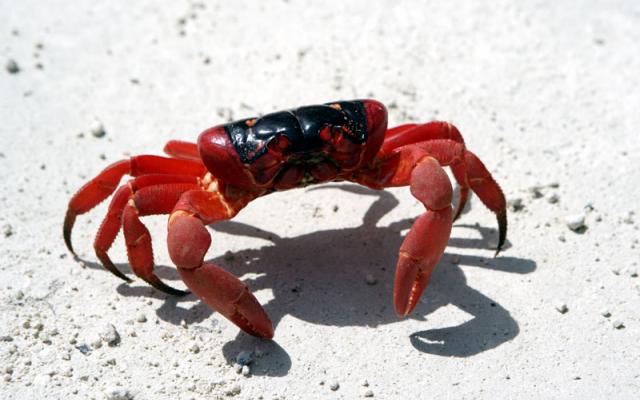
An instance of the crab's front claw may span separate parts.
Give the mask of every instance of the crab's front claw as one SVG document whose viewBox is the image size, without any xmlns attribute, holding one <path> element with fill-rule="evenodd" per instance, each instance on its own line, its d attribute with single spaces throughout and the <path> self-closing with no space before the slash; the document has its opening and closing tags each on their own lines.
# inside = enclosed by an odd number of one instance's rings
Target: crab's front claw
<svg viewBox="0 0 640 400">
<path fill-rule="evenodd" d="M 406 316 L 414 309 L 429 281 L 433 272 L 445 249 L 451 232 L 451 224 L 452 214 L 451 207 L 436 211 L 428 211 L 417 219 L 404 240 L 399 252 L 399 257 L 396 270 L 394 284 L 394 304 L 396 313 L 400 316 Z"/>
<path fill-rule="evenodd" d="M 274 336 L 273 325 L 262 307 L 246 285 L 230 273 L 212 264 L 205 263 L 197 268 L 191 269 L 179 269 L 181 278 L 194 294 L 210 307 L 216 310 L 246 332 L 258 337 L 270 339 Z"/>
<path fill-rule="evenodd" d="M 203 261 L 211 242 L 211 238 L 202 220 L 198 217 L 178 209 L 170 218 L 168 236 L 168 247 L 170 256 L 178 268 L 180 276 L 189 289 L 208 306 L 219 312 L 247 333 L 258 337 L 272 339 L 274 332 L 273 325 L 262 307 L 246 285 L 232 274 L 217 266 Z"/>
<path fill-rule="evenodd" d="M 434 158 L 427 156 L 419 160 L 411 172 L 410 185 L 411 193 L 424 204 L 427 211 L 417 219 L 401 245 L 394 283 L 394 304 L 396 313 L 400 316 L 404 316 L 410 313 L 415 307 L 446 247 L 452 228 L 452 210 L 451 206 L 452 190 L 451 184 L 446 173 Z"/>
</svg>

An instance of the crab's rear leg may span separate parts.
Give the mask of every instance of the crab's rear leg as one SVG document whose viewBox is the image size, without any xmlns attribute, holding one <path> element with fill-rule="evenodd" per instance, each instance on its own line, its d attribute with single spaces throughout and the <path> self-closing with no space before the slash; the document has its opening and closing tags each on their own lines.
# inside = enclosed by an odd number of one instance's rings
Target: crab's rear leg
<svg viewBox="0 0 640 400">
<path fill-rule="evenodd" d="M 218 193 L 199 190 L 185 193 L 171 213 L 168 230 L 168 247 L 171 258 L 178 268 L 181 277 L 189 289 L 207 305 L 219 312 L 243 330 L 252 335 L 269 339 L 273 337 L 273 326 L 266 313 L 245 283 L 213 263 L 204 263 L 204 258 L 211 243 L 211 238 L 206 228 L 207 224 L 231 218 L 247 203 L 247 198 L 239 204 L 230 204 Z"/>
<path fill-rule="evenodd" d="M 115 191 L 121 178 L 125 175 L 138 176 L 148 174 L 172 174 L 202 177 L 206 170 L 202 164 L 198 162 L 148 155 L 140 155 L 116 162 L 105 168 L 101 173 L 81 187 L 71 199 L 69 203 L 63 227 L 63 237 L 68 248 L 74 255 L 71 239 L 71 232 L 77 216 L 87 212 L 103 201 Z"/>
<path fill-rule="evenodd" d="M 139 218 L 142 216 L 164 214 L 169 214 L 183 193 L 200 188 L 196 183 L 171 183 L 144 187 L 136 192 L 127 203 L 122 213 L 122 225 L 129 262 L 134 273 L 155 288 L 166 293 L 179 296 L 188 293 L 171 287 L 160 280 L 154 272 L 154 262 L 151 237 L 149 231 Z"/>
<path fill-rule="evenodd" d="M 157 202 L 162 205 L 162 198 L 158 199 L 152 196 L 154 192 L 147 189 L 143 192 L 138 193 L 141 189 L 153 186 L 164 185 L 165 190 L 173 190 L 177 191 L 177 196 L 183 191 L 197 187 L 198 178 L 186 176 L 174 175 L 150 174 L 133 179 L 118 188 L 111 200 L 106 214 L 101 224 L 94 241 L 94 246 L 95 254 L 105 268 L 120 278 L 128 282 L 132 281 L 116 268 L 108 255 L 109 250 L 122 226 L 122 217 L 124 209 L 128 202 L 132 201 L 144 204 L 149 203 Z M 177 202 L 177 197 L 172 203 L 168 205 L 168 210 L 164 213 L 168 214 L 173 206 Z M 179 184 L 169 186 L 166 184 Z"/>
<path fill-rule="evenodd" d="M 179 159 L 196 161 L 201 162 L 201 158 L 199 153 L 197 144 L 189 142 L 175 140 L 171 140 L 167 142 L 164 148 L 164 152 L 171 157 Z"/>
</svg>

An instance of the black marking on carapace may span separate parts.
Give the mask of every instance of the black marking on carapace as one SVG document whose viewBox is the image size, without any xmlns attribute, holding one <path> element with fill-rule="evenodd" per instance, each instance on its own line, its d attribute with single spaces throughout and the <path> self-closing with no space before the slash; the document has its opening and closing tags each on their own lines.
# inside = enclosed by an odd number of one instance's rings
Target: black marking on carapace
<svg viewBox="0 0 640 400">
<path fill-rule="evenodd" d="M 277 112 L 265 115 L 259 118 L 244 119 L 226 124 L 224 128 L 243 163 L 248 164 L 252 163 L 267 151 L 267 143 L 278 136 L 283 135 L 290 141 L 291 145 L 286 151 L 296 154 L 313 153 L 319 150 L 324 143 L 320 137 L 321 130 L 326 127 L 335 128 L 343 127 L 348 134 L 347 138 L 355 143 L 361 144 L 367 141 L 367 118 L 364 106 L 360 100 L 331 102 L 321 105 L 306 106 L 291 110 Z"/>
</svg>

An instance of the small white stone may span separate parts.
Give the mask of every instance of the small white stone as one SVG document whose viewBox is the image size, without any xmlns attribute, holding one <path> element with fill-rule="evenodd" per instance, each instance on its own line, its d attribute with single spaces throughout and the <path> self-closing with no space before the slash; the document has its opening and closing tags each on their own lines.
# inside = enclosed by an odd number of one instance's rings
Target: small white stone
<svg viewBox="0 0 640 400">
<path fill-rule="evenodd" d="M 241 374 L 246 377 L 250 375 L 250 367 L 248 365 L 244 365 L 241 370 Z"/>
<path fill-rule="evenodd" d="M 7 237 L 8 237 L 12 236 L 14 232 L 13 231 L 12 225 L 11 225 L 7 223 L 3 227 L 4 236 Z M 19 292 L 21 292 L 20 290 Z"/>
<path fill-rule="evenodd" d="M 572 215 L 565 217 L 565 222 L 568 228 L 575 232 L 585 227 L 585 219 L 586 217 L 584 213 L 583 213 Z"/>
<path fill-rule="evenodd" d="M 192 353 L 196 354 L 200 352 L 200 348 L 198 344 L 197 343 L 193 343 L 190 347 L 189 349 Z"/>
<path fill-rule="evenodd" d="M 101 122 L 99 121 L 94 121 L 91 126 L 90 129 L 91 134 L 95 137 L 98 138 L 104 137 L 106 134 L 106 132 Z"/>
<path fill-rule="evenodd" d="M 600 315 L 607 318 L 611 316 L 611 312 L 606 308 L 605 308 L 600 311 Z"/>
<path fill-rule="evenodd" d="M 374 394 L 372 390 L 370 389 L 369 389 L 364 392 L 364 397 L 370 398 L 375 396 L 374 395 Z"/>
<path fill-rule="evenodd" d="M 513 198 L 508 201 L 508 206 L 510 210 L 514 212 L 518 212 L 524 209 L 525 207 L 522 198 Z"/>
<path fill-rule="evenodd" d="M 103 327 L 99 334 L 100 338 L 106 343 L 110 346 L 116 346 L 120 340 L 120 336 L 117 331 L 113 324 L 107 323 Z"/>
<path fill-rule="evenodd" d="M 5 68 L 9 73 L 14 74 L 19 72 L 20 70 L 20 68 L 15 60 L 11 59 L 10 60 L 9 59 L 5 65 Z"/>
<path fill-rule="evenodd" d="M 613 320 L 612 326 L 616 329 L 623 329 L 625 327 L 624 323 L 620 320 L 615 320 L 614 322 Z"/>
<path fill-rule="evenodd" d="M 141 313 L 137 315 L 136 320 L 137 322 L 142 323 L 147 322 L 147 319 L 145 314 Z"/>
<path fill-rule="evenodd" d="M 229 397 L 234 396 L 235 396 L 241 393 L 242 388 L 241 388 L 240 384 L 234 384 L 232 387 L 225 392 L 225 395 Z"/>
<path fill-rule="evenodd" d="M 337 391 L 340 387 L 340 386 L 339 382 L 335 381 L 333 381 L 329 386 L 332 391 Z"/>
<path fill-rule="evenodd" d="M 234 363 L 233 367 L 235 372 L 238 374 L 240 374 L 242 371 L 242 365 L 237 363 Z"/>
</svg>

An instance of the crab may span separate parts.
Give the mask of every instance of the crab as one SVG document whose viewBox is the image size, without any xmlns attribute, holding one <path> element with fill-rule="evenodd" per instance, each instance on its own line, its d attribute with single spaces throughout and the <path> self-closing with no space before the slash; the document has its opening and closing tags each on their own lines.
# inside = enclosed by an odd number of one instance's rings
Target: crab
<svg viewBox="0 0 640 400">
<path fill-rule="evenodd" d="M 459 217 L 472 191 L 496 215 L 499 231 L 496 256 L 505 242 L 507 230 L 506 202 L 502 191 L 480 159 L 467 149 L 459 130 L 448 122 L 410 123 L 387 129 L 387 109 L 377 100 L 365 99 L 306 106 L 215 126 L 201 133 L 196 143 L 171 140 L 163 148 L 168 157 L 140 155 L 111 164 L 81 188 L 70 200 L 63 227 L 64 242 L 75 257 L 70 235 L 77 216 L 85 213 L 112 195 L 108 210 L 94 241 L 95 254 L 106 269 L 127 282 L 132 280 L 116 268 L 107 253 L 122 228 L 129 262 L 134 274 L 159 290 L 176 296 L 190 293 L 165 284 L 155 273 L 151 237 L 140 217 L 168 213 L 168 252 L 185 285 L 199 299 L 251 335 L 271 339 L 275 333 L 272 322 L 247 285 L 220 266 L 203 261 L 212 241 L 206 225 L 233 218 L 253 200 L 271 193 L 332 181 L 348 181 L 379 190 L 389 187 L 409 186 L 411 193 L 427 210 L 416 219 L 400 247 L 394 280 L 393 303 L 397 316 L 406 316 L 415 308 L 447 244 L 454 220 Z M 443 167 L 449 167 L 461 192 L 453 208 L 452 183 Z M 120 179 L 127 174 L 134 178 L 119 187 Z"/>
</svg>

